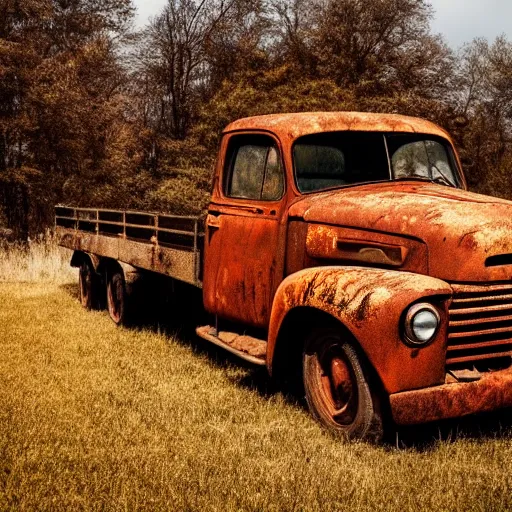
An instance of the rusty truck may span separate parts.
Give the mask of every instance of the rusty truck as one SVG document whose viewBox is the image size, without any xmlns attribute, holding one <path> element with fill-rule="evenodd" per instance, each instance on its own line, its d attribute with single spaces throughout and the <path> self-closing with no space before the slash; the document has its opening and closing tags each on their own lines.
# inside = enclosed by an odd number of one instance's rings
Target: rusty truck
<svg viewBox="0 0 512 512">
<path fill-rule="evenodd" d="M 56 210 L 56 229 L 61 245 L 74 251 L 71 264 L 79 269 L 80 298 L 86 308 L 102 294 L 114 323 L 125 321 L 128 282 L 133 272 L 164 274 L 177 281 L 202 290 L 203 303 L 210 325 L 197 325 L 197 335 L 251 363 L 265 366 L 272 377 L 284 382 L 298 379 L 312 415 L 332 432 L 353 438 L 379 440 L 389 426 L 418 424 L 512 406 L 512 202 L 469 192 L 459 158 L 449 135 L 441 127 L 422 119 L 396 115 L 337 112 L 258 116 L 235 121 L 224 130 L 214 174 L 211 200 L 206 215 L 188 217 L 146 212 L 80 208 L 59 205 Z"/>
</svg>

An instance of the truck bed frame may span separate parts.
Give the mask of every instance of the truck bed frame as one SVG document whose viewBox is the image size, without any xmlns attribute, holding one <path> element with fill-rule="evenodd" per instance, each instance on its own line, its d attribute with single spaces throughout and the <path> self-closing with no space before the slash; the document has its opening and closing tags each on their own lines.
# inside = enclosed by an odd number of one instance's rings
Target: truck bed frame
<svg viewBox="0 0 512 512">
<path fill-rule="evenodd" d="M 179 216 L 148 212 L 87 208 L 77 208 L 58 205 L 56 209 L 56 231 L 60 245 L 70 249 L 120 261 L 138 268 L 160 273 L 198 287 L 202 287 L 202 254 L 204 237 L 202 216 Z"/>
</svg>

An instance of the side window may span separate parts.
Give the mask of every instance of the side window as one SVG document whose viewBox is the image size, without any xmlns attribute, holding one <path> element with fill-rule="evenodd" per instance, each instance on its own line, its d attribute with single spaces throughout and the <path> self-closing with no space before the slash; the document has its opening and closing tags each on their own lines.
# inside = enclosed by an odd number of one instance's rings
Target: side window
<svg viewBox="0 0 512 512">
<path fill-rule="evenodd" d="M 225 171 L 226 180 L 224 187 L 225 195 L 229 197 L 270 201 L 280 199 L 284 192 L 284 175 L 278 150 L 271 138 L 263 136 L 241 136 L 232 138 L 228 152 L 227 167 Z"/>
</svg>

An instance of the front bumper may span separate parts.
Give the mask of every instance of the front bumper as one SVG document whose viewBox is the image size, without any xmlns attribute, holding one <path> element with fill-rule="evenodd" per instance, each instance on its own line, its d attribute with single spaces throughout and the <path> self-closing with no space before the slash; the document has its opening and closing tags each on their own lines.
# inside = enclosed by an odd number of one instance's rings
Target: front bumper
<svg viewBox="0 0 512 512">
<path fill-rule="evenodd" d="M 390 400 L 392 415 L 396 425 L 409 425 L 420 424 L 443 419 L 454 418 L 476 413 L 485 412 L 503 408 L 512 407 L 512 367 L 505 370 L 484 374 L 480 380 L 475 382 L 457 383 L 446 384 L 417 390 L 402 392 L 390 395 Z"/>
</svg>

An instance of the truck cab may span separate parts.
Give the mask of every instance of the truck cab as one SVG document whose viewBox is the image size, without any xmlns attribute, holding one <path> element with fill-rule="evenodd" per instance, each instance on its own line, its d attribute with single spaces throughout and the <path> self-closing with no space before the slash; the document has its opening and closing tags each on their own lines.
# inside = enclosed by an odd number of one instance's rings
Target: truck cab
<svg viewBox="0 0 512 512">
<path fill-rule="evenodd" d="M 265 116 L 240 120 L 228 126 L 224 132 L 206 224 L 205 269 L 203 287 L 205 305 L 209 311 L 221 317 L 260 327 L 268 327 L 274 294 L 284 277 L 304 268 L 341 262 L 366 266 L 407 270 L 429 275 L 426 258 L 419 258 L 414 250 L 405 261 L 382 243 L 382 236 L 388 236 L 392 246 L 401 237 L 426 245 L 416 233 L 421 230 L 420 213 L 417 209 L 420 193 L 436 196 L 450 194 L 449 188 L 466 191 L 466 184 L 454 148 L 447 134 L 431 123 L 401 116 L 347 113 L 326 113 Z M 328 226 L 346 229 L 347 242 L 330 248 L 318 246 L 333 239 L 324 231 Z M 368 242 L 370 246 L 358 245 L 357 241 Z"/>
</svg>

